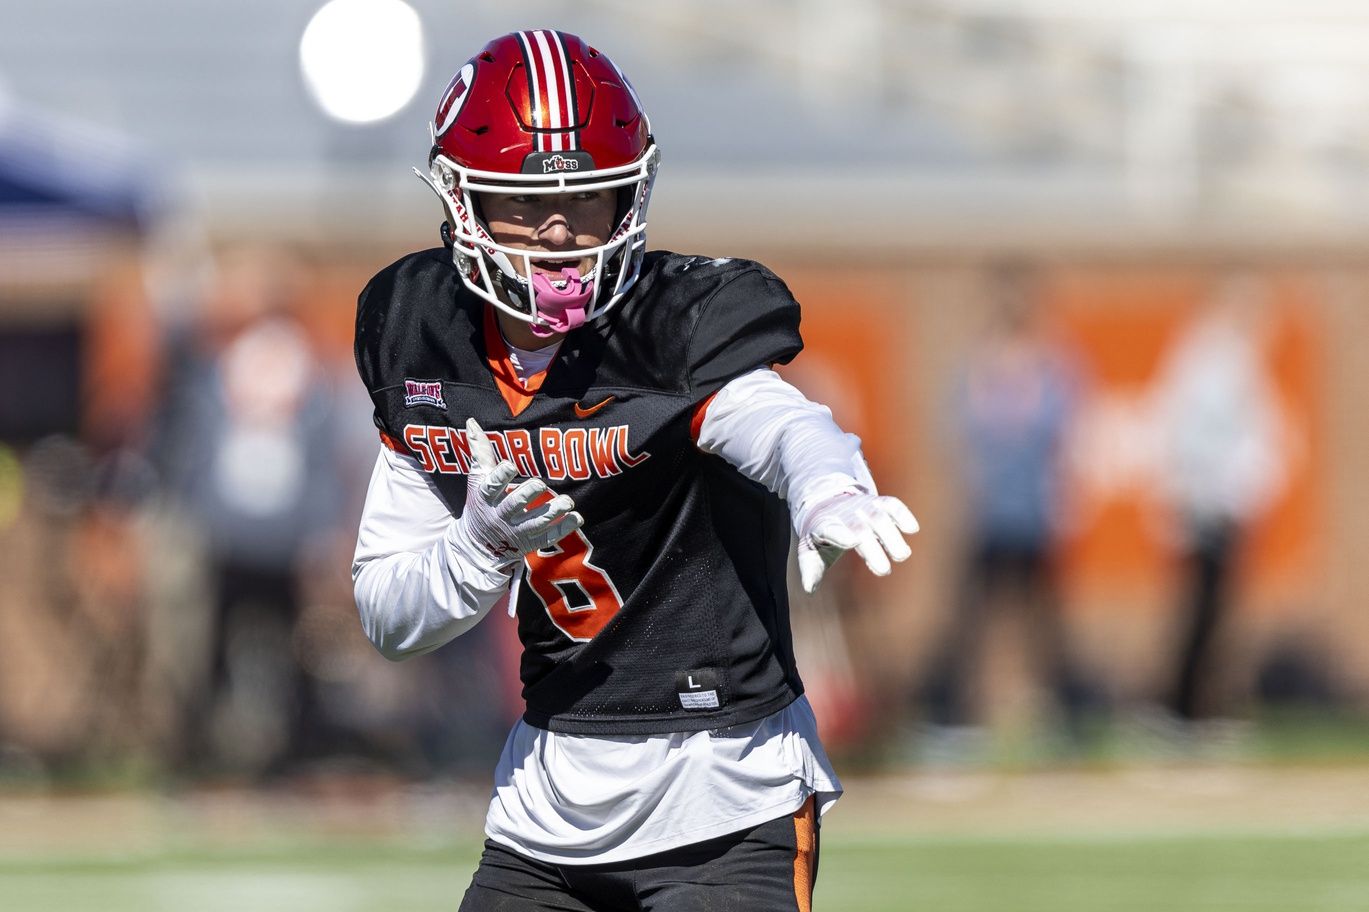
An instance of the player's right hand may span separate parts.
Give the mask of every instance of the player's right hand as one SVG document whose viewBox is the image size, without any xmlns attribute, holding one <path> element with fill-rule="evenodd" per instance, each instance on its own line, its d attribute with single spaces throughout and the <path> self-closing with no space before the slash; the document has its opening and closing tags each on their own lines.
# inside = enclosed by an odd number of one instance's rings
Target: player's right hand
<svg viewBox="0 0 1369 912">
<path fill-rule="evenodd" d="M 469 418 L 466 427 L 471 456 L 465 508 L 456 523 L 465 538 L 491 557 L 501 568 L 513 564 L 526 554 L 552 545 L 582 526 L 583 518 L 574 508 L 573 500 L 568 495 L 553 495 L 541 479 L 528 479 L 519 484 L 511 484 L 517 476 L 517 469 L 509 460 L 500 460 L 493 444 L 474 418 Z"/>
</svg>

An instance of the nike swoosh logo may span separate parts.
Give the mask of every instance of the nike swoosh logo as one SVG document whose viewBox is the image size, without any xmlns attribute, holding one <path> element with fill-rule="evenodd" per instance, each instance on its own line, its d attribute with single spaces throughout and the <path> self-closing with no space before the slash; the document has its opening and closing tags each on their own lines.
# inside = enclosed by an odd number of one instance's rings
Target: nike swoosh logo
<svg viewBox="0 0 1369 912">
<path fill-rule="evenodd" d="M 611 395 L 597 404 L 586 408 L 581 406 L 578 402 L 574 404 L 574 413 L 579 418 L 586 418 L 594 414 L 611 402 L 615 397 Z"/>
</svg>

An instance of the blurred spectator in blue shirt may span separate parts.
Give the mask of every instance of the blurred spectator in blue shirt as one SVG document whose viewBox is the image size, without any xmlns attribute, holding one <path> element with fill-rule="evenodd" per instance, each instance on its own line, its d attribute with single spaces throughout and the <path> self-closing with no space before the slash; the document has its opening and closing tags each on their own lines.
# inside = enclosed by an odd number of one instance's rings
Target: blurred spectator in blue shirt
<svg viewBox="0 0 1369 912">
<path fill-rule="evenodd" d="M 990 322 L 985 333 L 965 356 L 963 369 L 954 386 L 952 416 L 957 462 L 963 473 L 966 519 L 965 557 L 949 621 L 933 660 L 925 691 L 927 721 L 937 727 L 970 725 L 978 719 L 970 693 L 987 624 L 994 606 L 1010 609 L 1024 623 L 1032 652 L 1075 734 L 1089 694 L 1070 656 L 1055 577 L 1055 565 L 1062 524 L 1063 451 L 1079 397 L 1080 373 L 1073 353 L 1040 326 L 1038 278 L 1024 267 L 1002 266 L 991 274 Z"/>
</svg>

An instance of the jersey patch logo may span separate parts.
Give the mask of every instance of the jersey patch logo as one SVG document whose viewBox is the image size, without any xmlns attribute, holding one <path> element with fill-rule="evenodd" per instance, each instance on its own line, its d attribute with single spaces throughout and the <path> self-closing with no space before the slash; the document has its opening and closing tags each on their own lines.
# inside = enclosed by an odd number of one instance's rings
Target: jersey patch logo
<svg viewBox="0 0 1369 912">
<path fill-rule="evenodd" d="M 707 710 L 720 708 L 721 702 L 719 695 L 719 677 L 714 669 L 696 669 L 677 673 L 675 681 L 678 696 L 683 708 L 687 710 Z"/>
<path fill-rule="evenodd" d="M 447 408 L 443 395 L 441 381 L 424 381 L 405 379 L 405 407 L 409 408 L 419 405 L 428 405 L 443 409 Z"/>
<path fill-rule="evenodd" d="M 581 406 L 578 402 L 574 404 L 574 413 L 579 418 L 586 418 L 591 416 L 610 403 L 615 397 L 611 395 L 595 405 L 586 408 Z"/>
</svg>

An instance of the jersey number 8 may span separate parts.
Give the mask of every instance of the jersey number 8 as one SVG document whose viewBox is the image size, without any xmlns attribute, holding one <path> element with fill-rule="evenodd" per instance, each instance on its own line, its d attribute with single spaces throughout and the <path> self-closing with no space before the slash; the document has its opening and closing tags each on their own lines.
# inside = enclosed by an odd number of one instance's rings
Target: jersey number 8
<svg viewBox="0 0 1369 912">
<path fill-rule="evenodd" d="M 580 529 L 551 546 L 526 555 L 528 582 L 544 606 L 552 623 L 574 641 L 587 642 L 608 624 L 622 606 L 622 599 L 608 575 L 590 561 L 594 548 Z"/>
</svg>

